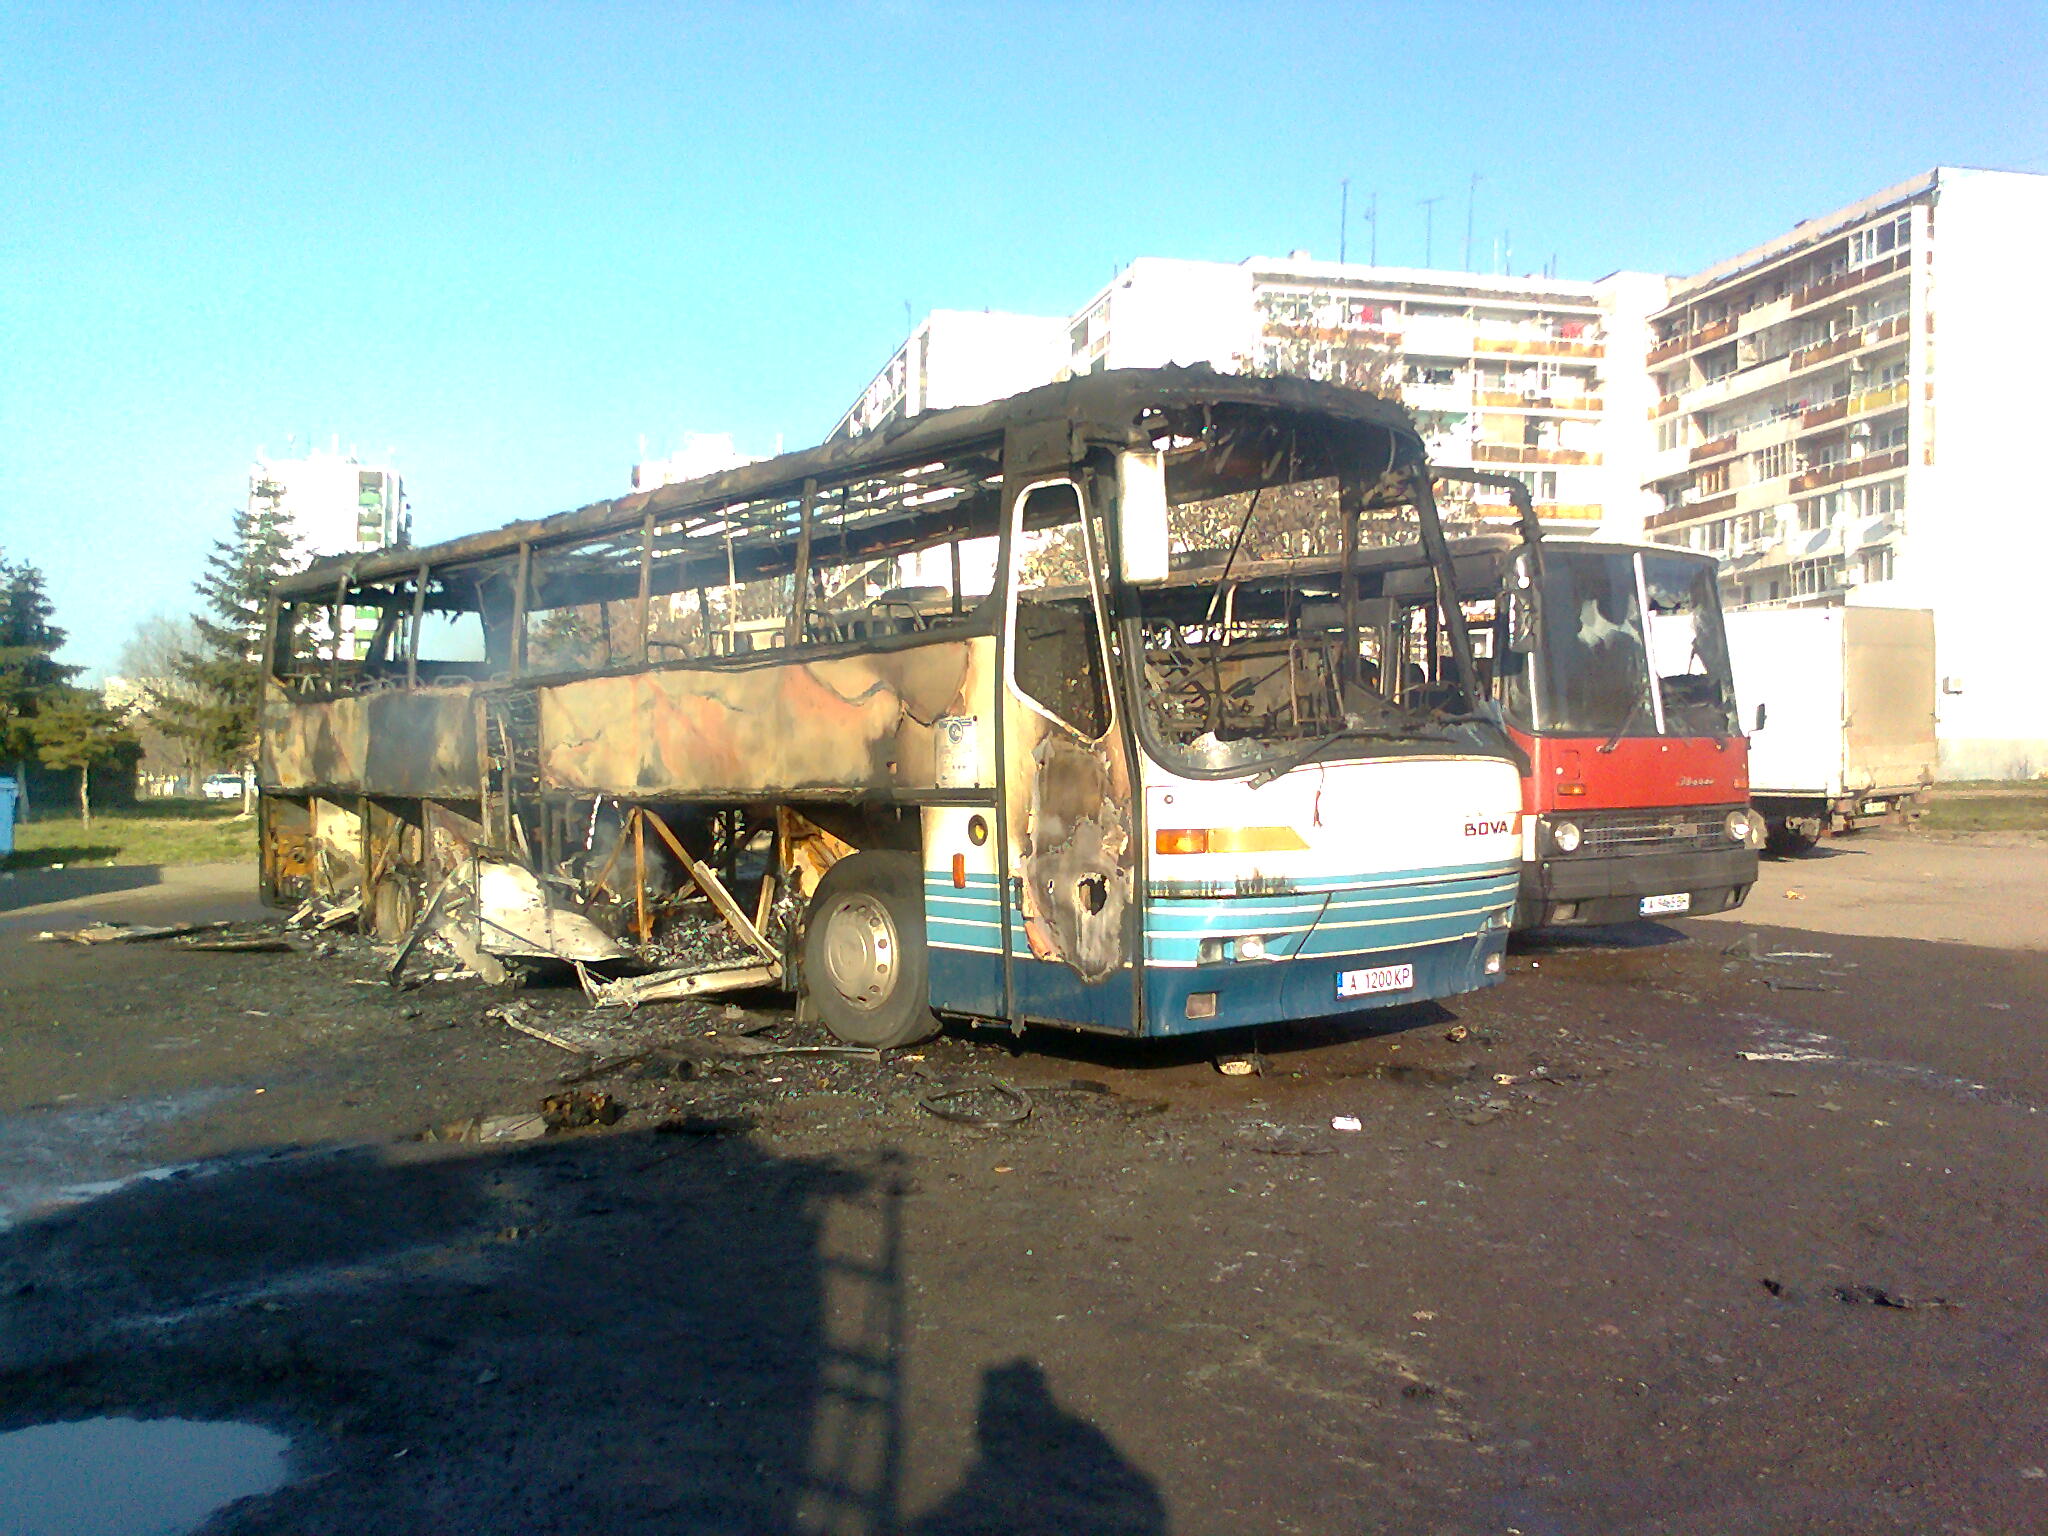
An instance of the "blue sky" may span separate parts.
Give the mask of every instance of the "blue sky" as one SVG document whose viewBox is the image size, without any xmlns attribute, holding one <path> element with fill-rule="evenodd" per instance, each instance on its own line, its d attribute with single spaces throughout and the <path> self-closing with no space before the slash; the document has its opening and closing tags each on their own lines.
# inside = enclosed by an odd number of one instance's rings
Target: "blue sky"
<svg viewBox="0 0 2048 1536">
<path fill-rule="evenodd" d="M 254 450 L 312 441 L 395 455 L 425 541 L 620 494 L 643 433 L 658 453 L 690 431 L 732 431 L 747 452 L 816 442 L 903 337 L 906 305 L 1067 312 L 1140 254 L 1228 259 L 1300 248 L 1335 256 L 1339 179 L 1351 177 L 1355 258 L 1371 238 L 1358 214 L 1377 191 L 1381 261 L 1421 264 L 1424 198 L 1436 196 L 1435 264 L 1459 263 L 1469 176 L 1478 172 L 1476 253 L 1509 230 L 1516 268 L 1592 278 L 1618 267 L 1688 272 L 1939 162 L 2048 172 L 2048 11 L 2041 5 L 1007 5 L 896 0 L 810 5 L 42 5 L 0 0 L 0 549 L 46 570 L 75 661 L 104 668 L 144 614 L 185 611 L 209 542 L 225 533 Z"/>
</svg>

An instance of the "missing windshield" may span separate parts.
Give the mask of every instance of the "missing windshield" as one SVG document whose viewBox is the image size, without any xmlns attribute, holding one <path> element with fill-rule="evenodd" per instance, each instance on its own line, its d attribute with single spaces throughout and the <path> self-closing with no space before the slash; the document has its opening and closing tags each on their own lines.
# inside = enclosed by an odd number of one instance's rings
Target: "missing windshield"
<svg viewBox="0 0 2048 1536">
<path fill-rule="evenodd" d="M 1464 709 L 1463 693 L 1454 686 L 1428 562 L 1419 545 L 1423 511 L 1406 497 L 1406 480 L 1390 475 L 1382 436 L 1270 413 L 1215 410 L 1161 427 L 1163 502 L 1125 520 L 1125 539 L 1149 538 L 1156 547 L 1126 553 L 1127 564 L 1155 574 L 1137 584 L 1137 630 L 1149 733 L 1171 767 L 1196 773 L 1241 770 L 1301 758 L 1305 749 L 1346 737 L 1392 741 L 1441 739 L 1437 715 Z M 1369 581 L 1355 574 L 1360 551 L 1399 551 L 1414 546 L 1405 584 L 1378 568 Z"/>
</svg>

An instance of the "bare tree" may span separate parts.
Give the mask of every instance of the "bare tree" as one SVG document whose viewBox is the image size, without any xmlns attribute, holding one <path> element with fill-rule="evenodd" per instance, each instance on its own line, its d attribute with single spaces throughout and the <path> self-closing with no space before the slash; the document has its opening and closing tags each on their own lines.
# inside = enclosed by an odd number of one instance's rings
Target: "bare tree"
<svg viewBox="0 0 2048 1536">
<path fill-rule="evenodd" d="M 120 678 L 142 700 L 159 699 L 196 707 L 204 701 L 200 688 L 178 671 L 178 658 L 199 648 L 198 630 L 191 617 L 156 613 L 141 620 L 119 653 L 116 670 Z M 142 769 L 147 778 L 179 778 L 193 788 L 209 766 L 202 745 L 188 735 L 173 734 L 160 728 L 147 708 L 131 709 L 129 725 L 144 751 Z"/>
</svg>

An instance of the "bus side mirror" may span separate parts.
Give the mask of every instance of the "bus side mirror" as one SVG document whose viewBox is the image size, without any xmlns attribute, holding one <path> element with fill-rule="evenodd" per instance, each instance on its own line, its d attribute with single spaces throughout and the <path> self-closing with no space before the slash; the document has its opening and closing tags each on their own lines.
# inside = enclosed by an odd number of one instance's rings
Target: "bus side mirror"
<svg viewBox="0 0 2048 1536">
<path fill-rule="evenodd" d="M 1163 452 L 1126 451 L 1118 459 L 1118 501 L 1120 532 L 1120 565 L 1123 579 L 1131 582 L 1162 579 L 1170 573 L 1169 508 Z"/>
<path fill-rule="evenodd" d="M 1761 730 L 1766 726 L 1767 704 L 1761 702 L 1757 705 L 1754 729 Z"/>
</svg>

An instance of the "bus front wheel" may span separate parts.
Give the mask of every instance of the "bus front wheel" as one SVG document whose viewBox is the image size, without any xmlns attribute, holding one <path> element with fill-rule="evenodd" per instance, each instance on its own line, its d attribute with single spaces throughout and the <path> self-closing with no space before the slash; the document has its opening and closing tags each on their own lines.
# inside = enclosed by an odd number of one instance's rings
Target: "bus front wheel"
<svg viewBox="0 0 2048 1536">
<path fill-rule="evenodd" d="M 848 1043 L 880 1048 L 901 1047 L 930 1036 L 938 1027 L 928 1005 L 928 953 L 925 940 L 921 866 L 912 854 L 890 851 L 869 851 L 847 855 L 825 873 L 809 905 L 802 949 L 804 981 L 809 995 L 831 1034 Z"/>
</svg>

